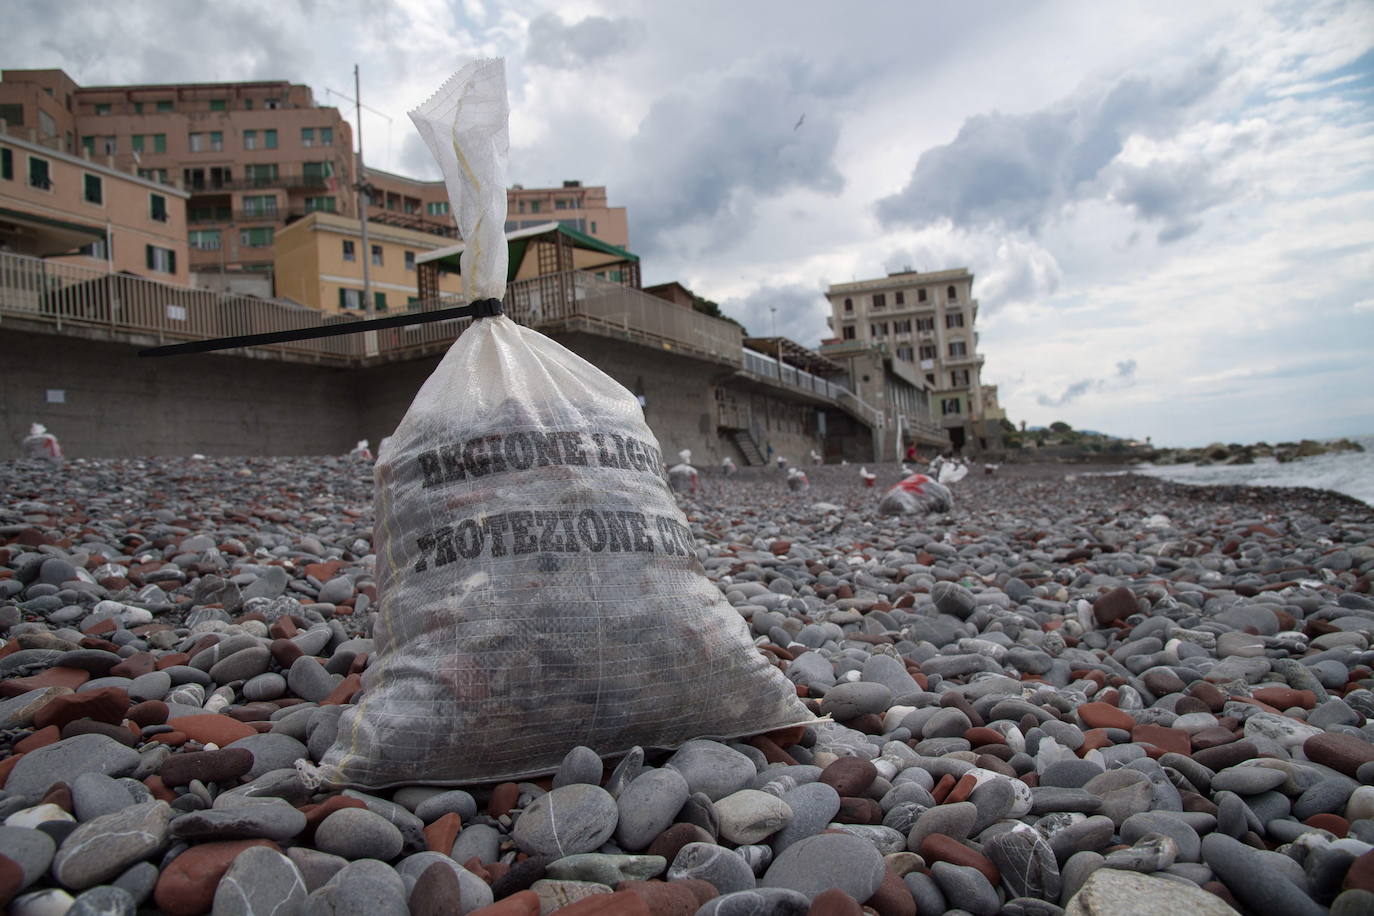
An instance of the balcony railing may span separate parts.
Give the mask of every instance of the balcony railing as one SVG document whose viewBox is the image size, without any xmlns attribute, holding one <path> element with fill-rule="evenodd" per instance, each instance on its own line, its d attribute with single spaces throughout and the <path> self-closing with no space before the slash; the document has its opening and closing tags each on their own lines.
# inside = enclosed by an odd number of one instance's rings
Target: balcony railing
<svg viewBox="0 0 1374 916">
<path fill-rule="evenodd" d="M 241 190 L 284 188 L 325 188 L 333 176 L 294 174 L 280 174 L 272 177 L 259 176 L 215 181 L 207 180 L 201 183 L 189 183 L 184 188 L 193 195 L 216 194 L 226 191 Z"/>
<path fill-rule="evenodd" d="M 881 411 L 869 405 L 846 388 L 785 363 L 779 363 L 778 359 L 746 348 L 743 352 L 744 370 L 776 384 L 812 393 L 837 402 L 858 415 L 872 426 L 883 425 L 883 415 Z"/>
</svg>

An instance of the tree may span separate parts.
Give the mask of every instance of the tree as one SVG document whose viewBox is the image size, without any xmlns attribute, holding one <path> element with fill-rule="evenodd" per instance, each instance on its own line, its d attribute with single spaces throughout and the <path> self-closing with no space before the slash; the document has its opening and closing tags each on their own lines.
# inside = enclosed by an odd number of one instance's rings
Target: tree
<svg viewBox="0 0 1374 916">
<path fill-rule="evenodd" d="M 740 322 L 722 312 L 716 302 L 694 295 L 693 309 L 700 313 L 735 324 L 743 331 L 744 335 L 748 337 L 748 332 Z"/>
<path fill-rule="evenodd" d="M 1059 433 L 1066 433 L 1072 431 L 1072 427 L 1068 424 L 1062 421 L 1055 421 L 1049 425 L 1050 430 Z"/>
</svg>

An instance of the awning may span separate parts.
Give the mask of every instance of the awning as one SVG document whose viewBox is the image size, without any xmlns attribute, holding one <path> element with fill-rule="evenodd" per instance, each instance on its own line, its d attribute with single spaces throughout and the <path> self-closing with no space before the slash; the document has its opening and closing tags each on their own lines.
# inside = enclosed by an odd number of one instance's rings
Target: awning
<svg viewBox="0 0 1374 916">
<path fill-rule="evenodd" d="M 102 226 L 93 226 L 32 213 L 0 208 L 0 236 L 17 253 L 40 257 L 69 253 L 74 249 L 88 244 L 93 240 L 103 240 L 106 236 L 106 229 Z"/>
<path fill-rule="evenodd" d="M 807 348 L 785 337 L 749 337 L 742 342 L 746 348 L 777 359 L 780 355 L 784 363 L 822 377 L 838 375 L 845 371 L 841 366 L 817 352 Z"/>
<path fill-rule="evenodd" d="M 639 262 L 639 256 L 568 226 L 552 221 L 547 223 L 506 233 L 509 250 L 507 281 L 512 281 L 518 276 L 522 262 L 531 242 L 541 237 L 553 234 L 565 236 L 576 251 L 603 255 L 603 258 L 579 258 L 575 269 L 586 270 L 623 262 Z M 460 274 L 460 258 L 466 243 L 461 243 L 422 253 L 416 256 L 417 264 L 435 262 L 445 273 Z"/>
</svg>

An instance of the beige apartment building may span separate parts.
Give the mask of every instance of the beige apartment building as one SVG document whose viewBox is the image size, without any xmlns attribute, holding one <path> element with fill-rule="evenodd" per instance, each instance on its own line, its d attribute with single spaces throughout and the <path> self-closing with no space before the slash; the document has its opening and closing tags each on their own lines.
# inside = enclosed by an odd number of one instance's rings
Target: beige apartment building
<svg viewBox="0 0 1374 916">
<path fill-rule="evenodd" d="M 276 263 L 275 294 L 325 312 L 360 312 L 364 310 L 363 257 L 367 256 L 373 300 L 371 306 L 378 315 L 404 310 L 418 297 L 417 257 L 450 244 L 441 236 L 369 220 L 369 251 L 364 252 L 359 220 L 330 213 L 315 212 L 291 223 L 275 235 L 272 253 Z M 438 282 L 441 294 L 461 295 L 461 276 L 441 275 Z"/>
<path fill-rule="evenodd" d="M 284 81 L 79 87 L 61 70 L 5 71 L 0 75 L 0 117 L 13 113 L 72 152 L 80 151 L 161 184 L 186 190 L 189 195 L 183 229 L 193 271 L 271 271 L 273 236 L 291 219 L 316 211 L 356 214 L 352 186 L 353 164 L 351 130 L 336 108 L 317 105 L 309 87 Z"/>
<path fill-rule="evenodd" d="M 127 272 L 174 285 L 188 285 L 190 265 L 186 253 L 186 192 L 117 169 L 109 157 L 89 157 L 64 151 L 59 137 L 48 134 L 41 143 L 37 129 L 7 126 L 0 133 L 0 250 L 74 266 Z"/>
<path fill-rule="evenodd" d="M 831 326 L 835 336 L 821 351 L 835 359 L 842 352 L 874 351 L 889 362 L 889 369 L 906 382 L 925 383 L 933 422 L 943 429 L 955 451 L 1000 449 L 1000 427 L 986 414 L 981 376 L 984 358 L 977 353 L 978 335 L 975 328 L 979 303 L 971 295 L 973 276 L 965 267 L 927 273 L 905 270 L 881 278 L 833 285 L 825 293 L 832 307 Z"/>
</svg>

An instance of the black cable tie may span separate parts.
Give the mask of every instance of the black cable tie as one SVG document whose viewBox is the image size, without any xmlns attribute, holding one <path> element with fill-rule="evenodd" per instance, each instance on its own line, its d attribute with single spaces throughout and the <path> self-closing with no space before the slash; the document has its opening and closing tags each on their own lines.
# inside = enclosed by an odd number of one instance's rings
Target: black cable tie
<svg viewBox="0 0 1374 916">
<path fill-rule="evenodd" d="M 503 303 L 500 299 L 492 298 L 488 298 L 472 302 L 470 306 L 473 310 L 472 314 L 475 319 L 500 316 L 504 313 Z"/>
</svg>

